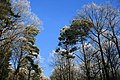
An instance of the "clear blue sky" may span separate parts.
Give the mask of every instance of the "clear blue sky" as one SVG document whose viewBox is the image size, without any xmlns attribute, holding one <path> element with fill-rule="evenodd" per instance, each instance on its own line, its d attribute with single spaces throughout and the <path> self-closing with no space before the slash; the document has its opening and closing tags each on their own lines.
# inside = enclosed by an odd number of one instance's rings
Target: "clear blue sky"
<svg viewBox="0 0 120 80">
<path fill-rule="evenodd" d="M 99 5 L 99 4 L 104 3 L 108 0 L 30 0 L 31 4 L 32 12 L 34 12 L 40 19 L 42 23 L 43 29 L 37 37 L 36 43 L 39 48 L 40 48 L 40 54 L 44 60 L 41 64 L 41 67 L 43 67 L 44 73 L 46 76 L 50 76 L 51 72 L 53 68 L 50 65 L 50 54 L 57 46 L 59 33 L 60 29 L 66 25 L 69 25 L 72 20 L 76 14 L 77 10 L 80 10 L 81 9 L 83 5 L 92 3 L 93 2 Z"/>
</svg>

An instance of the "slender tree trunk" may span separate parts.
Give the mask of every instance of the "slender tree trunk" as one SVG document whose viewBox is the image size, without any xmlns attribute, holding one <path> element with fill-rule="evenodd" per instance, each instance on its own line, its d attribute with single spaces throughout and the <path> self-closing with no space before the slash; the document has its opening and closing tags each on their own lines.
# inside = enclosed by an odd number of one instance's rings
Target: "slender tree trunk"
<svg viewBox="0 0 120 80">
<path fill-rule="evenodd" d="M 113 39 L 117 49 L 119 56 L 120 59 L 120 51 L 119 47 L 118 40 L 115 34 L 114 27 L 112 27 Z M 115 39 L 115 40 L 114 41 L 114 39 Z"/>
<path fill-rule="evenodd" d="M 97 56 L 98 68 L 99 66 L 100 74 L 100 80 L 104 80 L 103 79 L 101 71 L 100 61 L 98 57 L 99 56 Z"/>
<path fill-rule="evenodd" d="M 62 65 L 60 63 L 60 74 L 59 72 L 60 76 L 60 80 L 64 80 L 62 78 Z"/>
<path fill-rule="evenodd" d="M 31 72 L 31 65 L 30 65 L 28 77 L 28 80 L 30 80 Z"/>
<path fill-rule="evenodd" d="M 71 80 L 71 74 L 70 63 L 70 59 L 68 59 L 68 63 L 69 71 L 69 80 Z"/>
<path fill-rule="evenodd" d="M 23 49 L 21 46 L 21 51 L 20 58 L 19 59 L 17 68 L 14 74 L 16 79 L 17 80 L 18 80 L 18 76 L 20 65 L 21 61 L 22 61 Z"/>
<path fill-rule="evenodd" d="M 86 54 L 84 48 L 84 41 L 82 41 L 82 47 L 84 56 L 84 60 L 86 71 L 87 80 L 90 80 L 90 74 L 87 61 L 86 56 Z"/>
<path fill-rule="evenodd" d="M 114 69 L 113 71 L 113 66 L 110 55 L 110 50 L 108 50 L 108 60 L 110 64 L 111 72 L 112 76 L 112 80 L 117 80 L 115 78 Z"/>
<path fill-rule="evenodd" d="M 106 77 L 106 80 L 109 80 L 109 74 L 107 69 L 106 66 L 103 53 L 102 47 L 100 41 L 100 35 L 98 33 L 98 44 L 100 49 L 102 61 L 103 66 Z"/>
</svg>

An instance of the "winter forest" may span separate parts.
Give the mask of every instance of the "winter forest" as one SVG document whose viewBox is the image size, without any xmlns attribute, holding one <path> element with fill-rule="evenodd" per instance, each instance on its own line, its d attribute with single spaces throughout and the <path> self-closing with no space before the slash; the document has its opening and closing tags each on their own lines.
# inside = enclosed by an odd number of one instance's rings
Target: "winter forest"
<svg viewBox="0 0 120 80">
<path fill-rule="evenodd" d="M 72 20 L 69 24 L 65 24 L 68 26 L 62 26 L 62 27 L 59 31 L 58 42 L 50 57 L 51 62 L 50 60 L 49 66 L 53 68 L 52 69 L 50 76 L 46 76 L 44 73 L 43 66 L 42 68 L 40 56 L 42 53 L 41 54 L 41 50 L 36 44 L 36 43 L 39 39 L 36 40 L 36 36 L 42 32 L 44 32 L 44 30 L 42 30 L 41 23 L 42 19 L 39 18 L 32 10 L 30 0 L 0 0 L 0 80 L 120 80 L 120 8 L 119 4 L 118 6 L 106 2 L 105 4 L 100 3 L 102 4 L 99 5 L 95 3 L 87 4 L 83 4 L 85 5 L 80 7 L 83 7 L 77 11 L 76 10 L 76 14 Z M 120 0 L 116 0 L 116 3 L 120 4 Z M 61 17 L 58 15 L 54 15 L 59 17 Z M 58 27 L 60 26 L 54 26 L 55 27 L 53 28 Z"/>
</svg>

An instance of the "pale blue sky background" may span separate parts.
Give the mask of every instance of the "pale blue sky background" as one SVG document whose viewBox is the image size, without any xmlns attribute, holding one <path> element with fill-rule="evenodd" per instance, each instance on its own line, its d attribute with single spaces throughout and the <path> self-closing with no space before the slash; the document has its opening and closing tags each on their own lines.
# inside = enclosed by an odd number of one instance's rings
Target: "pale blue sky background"
<svg viewBox="0 0 120 80">
<path fill-rule="evenodd" d="M 42 69 L 44 70 L 44 74 L 47 76 L 50 76 L 51 72 L 53 68 L 50 65 L 50 53 L 52 53 L 52 52 L 57 46 L 59 33 L 60 29 L 66 25 L 69 25 L 76 14 L 77 11 L 81 9 L 83 5 L 88 4 L 90 4 L 94 2 L 94 3 L 98 4 L 98 5 L 102 3 L 102 4 L 106 2 L 107 1 L 109 0 L 30 0 L 32 11 L 33 12 L 39 17 L 42 23 L 43 30 L 40 33 L 37 37 L 36 44 L 40 49 L 40 54 L 44 59 L 42 63 L 41 64 Z M 113 1 L 111 0 L 113 5 L 114 4 L 115 4 L 114 0 Z"/>
</svg>

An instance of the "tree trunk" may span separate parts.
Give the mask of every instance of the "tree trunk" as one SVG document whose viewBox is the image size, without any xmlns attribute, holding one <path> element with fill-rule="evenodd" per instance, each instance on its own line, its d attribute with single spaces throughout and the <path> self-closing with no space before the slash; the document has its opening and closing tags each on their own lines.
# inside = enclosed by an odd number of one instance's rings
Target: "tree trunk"
<svg viewBox="0 0 120 80">
<path fill-rule="evenodd" d="M 30 80 L 31 72 L 31 65 L 29 69 L 28 80 Z"/>
<path fill-rule="evenodd" d="M 84 47 L 84 41 L 82 41 L 82 47 L 84 56 L 84 60 L 86 71 L 87 80 L 88 80 L 92 79 L 90 77 L 90 72 L 88 67 L 87 58 L 86 60 L 86 55 Z"/>
<path fill-rule="evenodd" d="M 120 59 L 120 51 L 119 47 L 118 40 L 115 34 L 114 27 L 112 27 L 113 39 L 114 42 L 118 51 L 119 57 Z M 114 39 L 115 37 L 115 41 Z"/>
<path fill-rule="evenodd" d="M 17 69 L 16 69 L 14 74 L 16 79 L 17 80 L 18 80 L 18 75 L 20 67 L 20 64 L 22 60 L 23 50 L 22 46 L 21 48 L 21 52 L 20 57 L 18 63 Z"/>
<path fill-rule="evenodd" d="M 109 80 L 109 74 L 107 69 L 106 66 L 103 53 L 102 47 L 100 41 L 100 35 L 98 33 L 98 44 L 100 49 L 102 61 L 103 66 L 106 77 L 106 80 Z"/>
</svg>

